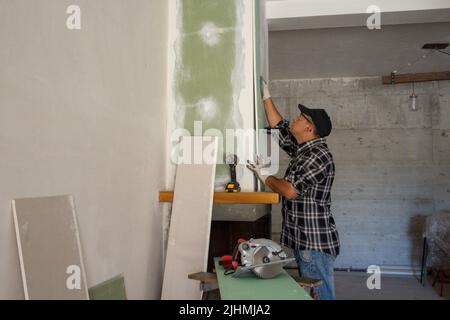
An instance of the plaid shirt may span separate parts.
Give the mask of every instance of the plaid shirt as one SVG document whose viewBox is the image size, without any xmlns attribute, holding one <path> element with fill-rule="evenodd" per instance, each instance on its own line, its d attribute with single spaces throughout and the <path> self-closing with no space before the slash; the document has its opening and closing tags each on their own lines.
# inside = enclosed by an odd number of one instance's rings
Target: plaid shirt
<svg viewBox="0 0 450 320">
<path fill-rule="evenodd" d="M 331 199 L 330 195 L 335 173 L 335 168 L 332 155 L 329 150 L 324 138 L 315 139 L 299 145 L 289 129 L 289 123 L 283 119 L 274 129 L 280 146 L 292 158 L 285 174 L 284 179 L 292 183 L 300 195 L 292 201 L 282 196 L 282 224 L 281 243 L 285 246 L 297 250 L 317 250 L 336 257 L 339 253 L 339 238 L 334 219 L 330 211 Z"/>
</svg>

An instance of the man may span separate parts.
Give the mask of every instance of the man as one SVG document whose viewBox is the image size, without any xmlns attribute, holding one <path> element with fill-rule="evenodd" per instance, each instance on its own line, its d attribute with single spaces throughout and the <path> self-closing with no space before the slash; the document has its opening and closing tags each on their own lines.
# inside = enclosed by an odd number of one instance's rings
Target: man
<svg viewBox="0 0 450 320">
<path fill-rule="evenodd" d="M 332 127 L 330 118 L 324 109 L 310 109 L 300 104 L 300 115 L 293 120 L 291 127 L 287 121 L 283 119 L 273 103 L 268 88 L 267 83 L 263 80 L 263 98 L 266 115 L 271 129 L 278 129 L 279 146 L 291 157 L 291 161 L 283 179 L 263 175 L 260 170 L 265 167 L 258 159 L 256 163 L 249 163 L 248 168 L 254 172 L 263 183 L 282 196 L 282 223 L 281 244 L 293 249 L 300 275 L 305 277 L 323 280 L 323 284 L 316 289 L 321 300 L 335 300 L 335 295 L 333 269 L 334 261 L 339 252 L 339 238 L 333 217 L 330 210 L 331 201 L 330 194 L 335 172 L 335 168 L 332 155 L 329 150 L 325 139 L 331 132 Z"/>
</svg>

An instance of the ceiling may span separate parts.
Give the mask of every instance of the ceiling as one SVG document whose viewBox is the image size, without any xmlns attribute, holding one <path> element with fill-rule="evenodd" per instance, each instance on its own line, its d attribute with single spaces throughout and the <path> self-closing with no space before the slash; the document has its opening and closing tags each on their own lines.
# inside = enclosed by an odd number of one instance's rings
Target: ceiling
<svg viewBox="0 0 450 320">
<path fill-rule="evenodd" d="M 266 15 L 268 22 L 269 30 L 274 31 L 287 30 L 361 26 L 365 26 L 368 18 L 376 11 L 380 11 L 380 18 L 379 22 L 384 26 L 388 25 L 422 23 L 450 22 L 450 0 L 377 0 L 375 4 L 372 0 L 319 0 L 281 0 L 273 1 L 266 1 Z"/>
</svg>

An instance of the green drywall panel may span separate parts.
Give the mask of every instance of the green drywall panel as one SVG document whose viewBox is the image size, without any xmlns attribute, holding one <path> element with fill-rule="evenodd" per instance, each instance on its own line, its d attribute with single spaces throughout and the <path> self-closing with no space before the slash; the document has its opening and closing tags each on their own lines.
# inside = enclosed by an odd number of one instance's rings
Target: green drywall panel
<svg viewBox="0 0 450 320">
<path fill-rule="evenodd" d="M 175 73 L 175 97 L 178 109 L 181 113 L 177 116 L 183 120 L 177 124 L 179 128 L 183 128 L 194 134 L 194 121 L 202 121 L 202 133 L 209 129 L 217 129 L 223 134 L 225 146 L 225 129 L 233 129 L 242 128 L 242 116 L 239 112 L 235 96 L 239 89 L 233 79 L 240 76 L 236 66 L 244 49 L 243 26 L 242 22 L 244 6 L 242 0 L 178 0 L 177 5 L 178 14 Z M 229 170 L 226 164 L 218 164 L 216 172 L 216 179 L 222 177 L 221 181 L 229 178 Z M 224 151 L 219 143 L 218 159 L 223 159 Z"/>
<path fill-rule="evenodd" d="M 104 282 L 96 286 L 89 289 L 89 296 L 90 300 L 127 300 L 124 280 L 123 276 L 119 276 Z"/>
</svg>

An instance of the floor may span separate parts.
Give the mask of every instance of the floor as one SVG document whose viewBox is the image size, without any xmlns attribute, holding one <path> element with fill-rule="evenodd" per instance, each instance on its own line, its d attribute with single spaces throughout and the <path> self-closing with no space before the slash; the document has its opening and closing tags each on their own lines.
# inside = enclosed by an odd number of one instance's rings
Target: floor
<svg viewBox="0 0 450 320">
<path fill-rule="evenodd" d="M 445 284 L 443 297 L 439 297 L 439 285 L 432 287 L 432 280 L 430 276 L 423 287 L 416 277 L 408 276 L 381 276 L 381 289 L 369 290 L 366 284 L 369 274 L 361 272 L 351 272 L 337 271 L 335 273 L 336 295 L 338 300 L 427 300 L 435 300 L 446 299 L 450 300 L 450 283 Z M 296 269 L 288 271 L 294 278 L 297 277 Z"/>
<path fill-rule="evenodd" d="M 443 297 L 439 297 L 439 283 L 434 288 L 432 284 L 433 277 L 429 276 L 423 287 L 419 282 L 418 278 L 411 276 L 395 276 L 389 275 L 381 276 L 381 289 L 369 290 L 366 284 L 369 274 L 362 272 L 355 272 L 335 271 L 335 280 L 337 300 L 443 300 L 450 300 L 450 283 L 444 284 Z M 204 299 L 211 300 L 216 300 L 220 299 L 219 290 L 214 290 L 204 294 Z M 298 279 L 298 273 L 296 269 L 287 269 L 288 273 L 293 277 Z"/>
</svg>

